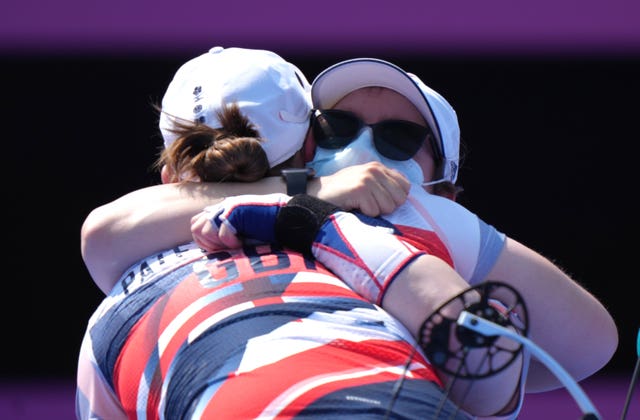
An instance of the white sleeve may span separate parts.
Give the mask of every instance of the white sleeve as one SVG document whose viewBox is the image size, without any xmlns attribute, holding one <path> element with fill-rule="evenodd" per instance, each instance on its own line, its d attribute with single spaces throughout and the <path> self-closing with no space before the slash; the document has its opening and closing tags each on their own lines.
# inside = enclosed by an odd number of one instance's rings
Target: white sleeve
<svg viewBox="0 0 640 420">
<path fill-rule="evenodd" d="M 380 304 L 385 291 L 399 272 L 418 256 L 424 253 L 394 233 L 394 229 L 382 220 L 383 226 L 374 226 L 361 221 L 356 215 L 346 212 L 336 212 L 323 225 L 312 246 L 312 250 L 314 257 L 340 278 L 355 291 L 363 297 L 373 303 Z"/>
<path fill-rule="evenodd" d="M 386 218 L 397 226 L 403 225 L 435 233 L 445 246 L 450 254 L 454 268 L 462 277 L 472 285 L 484 280 L 487 274 L 493 267 L 504 245 L 506 237 L 492 226 L 486 223 L 473 213 L 461 205 L 450 199 L 430 194 L 418 186 L 413 186 L 406 202 Z"/>
</svg>

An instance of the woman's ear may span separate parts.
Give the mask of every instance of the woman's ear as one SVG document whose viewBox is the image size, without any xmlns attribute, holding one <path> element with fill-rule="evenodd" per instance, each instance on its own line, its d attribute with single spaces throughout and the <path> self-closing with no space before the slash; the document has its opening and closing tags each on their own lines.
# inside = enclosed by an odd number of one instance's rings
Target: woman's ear
<svg viewBox="0 0 640 420">
<path fill-rule="evenodd" d="M 161 171 L 161 180 L 163 184 L 166 184 L 174 182 L 173 179 L 173 174 L 171 170 L 167 165 L 163 165 Z"/>
<path fill-rule="evenodd" d="M 453 201 L 458 201 L 459 195 L 461 193 L 465 190 L 463 187 L 456 185 L 448 181 L 440 183 L 433 185 L 433 194 L 448 198 Z"/>
<path fill-rule="evenodd" d="M 312 129 L 309 129 L 305 138 L 303 145 L 302 151 L 304 162 L 305 164 L 313 160 L 315 153 L 316 147 L 316 143 L 312 133 Z"/>
<path fill-rule="evenodd" d="M 443 194 L 444 197 L 449 199 L 453 201 L 457 201 L 457 192 L 449 192 L 449 191 Z"/>
</svg>

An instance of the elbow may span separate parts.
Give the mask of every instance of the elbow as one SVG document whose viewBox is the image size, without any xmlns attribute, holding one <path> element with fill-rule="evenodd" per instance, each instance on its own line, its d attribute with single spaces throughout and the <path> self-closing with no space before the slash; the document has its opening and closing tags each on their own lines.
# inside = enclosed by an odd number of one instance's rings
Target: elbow
<svg viewBox="0 0 640 420">
<path fill-rule="evenodd" d="M 110 290 L 112 286 L 110 278 L 109 267 L 108 261 L 114 261 L 113 250 L 111 246 L 112 226 L 108 219 L 104 218 L 99 208 L 93 210 L 87 217 L 81 226 L 80 241 L 82 259 L 94 282 L 103 293 L 107 294 Z"/>
<path fill-rule="evenodd" d="M 96 254 L 100 254 L 99 250 L 104 243 L 108 225 L 100 213 L 100 208 L 93 210 L 86 218 L 81 227 L 80 239 L 81 247 L 81 254 L 85 264 L 89 265 L 92 261 L 92 257 Z"/>
<path fill-rule="evenodd" d="M 574 376 L 576 380 L 580 381 L 589 377 L 604 368 L 613 358 L 618 348 L 619 342 L 619 334 L 618 329 L 611 315 L 602 307 L 602 313 L 598 319 L 594 319 L 591 325 L 591 331 L 587 336 L 595 339 L 589 340 L 589 344 L 584 348 L 590 349 L 583 354 L 584 360 L 581 371 L 577 372 Z"/>
<path fill-rule="evenodd" d="M 614 320 L 607 311 L 601 327 L 599 337 L 602 338 L 600 346 L 600 355 L 601 359 L 600 363 L 601 367 L 599 369 L 605 366 L 610 362 L 618 348 L 619 344 L 619 332 Z"/>
</svg>

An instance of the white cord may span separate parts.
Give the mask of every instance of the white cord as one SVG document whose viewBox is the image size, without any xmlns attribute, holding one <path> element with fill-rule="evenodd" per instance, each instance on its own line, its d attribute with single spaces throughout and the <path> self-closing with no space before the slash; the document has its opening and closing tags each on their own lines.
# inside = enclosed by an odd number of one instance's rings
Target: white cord
<svg viewBox="0 0 640 420">
<path fill-rule="evenodd" d="M 576 402 L 582 410 L 583 414 L 588 414 L 597 419 L 601 418 L 595 407 L 579 385 L 562 366 L 545 351 L 527 338 L 503 327 L 466 311 L 462 311 L 457 321 L 458 325 L 463 326 L 485 336 L 504 336 L 520 343 L 524 346 L 554 374 L 568 390 Z"/>
</svg>

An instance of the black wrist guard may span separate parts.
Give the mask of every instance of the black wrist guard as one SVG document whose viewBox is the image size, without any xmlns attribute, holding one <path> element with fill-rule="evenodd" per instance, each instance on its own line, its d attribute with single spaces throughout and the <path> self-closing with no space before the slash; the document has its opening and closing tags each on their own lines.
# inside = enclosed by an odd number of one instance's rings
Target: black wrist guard
<svg viewBox="0 0 640 420">
<path fill-rule="evenodd" d="M 339 207 L 314 197 L 304 194 L 300 194 L 294 196 L 278 213 L 275 224 L 275 236 L 277 241 L 284 246 L 299 252 L 309 255 L 311 254 L 311 247 L 318 232 L 322 225 L 330 215 L 340 210 Z"/>
</svg>

